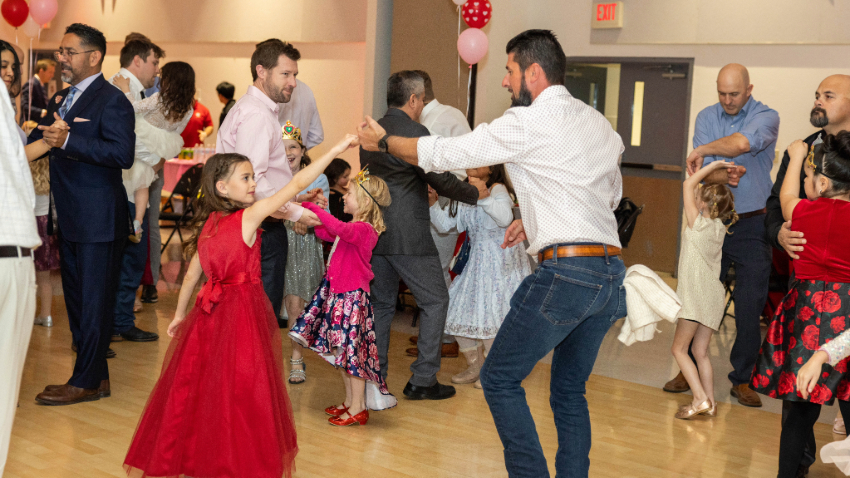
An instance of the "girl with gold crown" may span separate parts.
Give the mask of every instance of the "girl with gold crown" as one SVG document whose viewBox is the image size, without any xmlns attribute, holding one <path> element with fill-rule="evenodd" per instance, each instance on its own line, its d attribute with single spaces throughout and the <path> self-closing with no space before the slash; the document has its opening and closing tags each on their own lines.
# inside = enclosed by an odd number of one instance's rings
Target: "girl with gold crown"
<svg viewBox="0 0 850 478">
<path fill-rule="evenodd" d="M 391 203 L 389 190 L 385 182 L 378 177 L 370 177 L 365 169 L 356 176 L 344 199 L 344 211 L 354 217 L 352 222 L 345 224 L 312 203 L 302 204 L 318 216 L 323 225 L 315 227 L 316 236 L 334 244 L 328 263 L 328 270 L 321 284 L 288 335 L 300 344 L 313 350 L 341 371 L 346 393 L 342 404 L 329 406 L 325 411 L 330 416 L 329 423 L 336 426 L 365 425 L 369 417 L 369 409 L 380 410 L 394 407 L 398 402 L 388 391 L 380 371 L 369 285 L 374 276 L 371 267 L 371 256 L 380 234 L 386 230 L 381 210 Z"/>
<path fill-rule="evenodd" d="M 292 221 L 285 221 L 288 240 L 288 250 L 284 286 L 284 307 L 289 320 L 294 320 L 304 308 L 321 282 L 325 272 L 322 241 L 316 237 L 314 229 Z M 282 128 L 282 135 L 285 151 L 293 176 L 312 162 L 302 141 L 301 130 L 288 121 Z M 288 381 L 292 384 L 303 383 L 306 379 L 306 366 L 303 359 L 301 346 L 293 340 L 292 355 L 290 359 L 291 366 Z M 323 173 L 298 195 L 300 196 L 319 188 L 327 199 L 330 192 L 329 181 Z"/>
</svg>

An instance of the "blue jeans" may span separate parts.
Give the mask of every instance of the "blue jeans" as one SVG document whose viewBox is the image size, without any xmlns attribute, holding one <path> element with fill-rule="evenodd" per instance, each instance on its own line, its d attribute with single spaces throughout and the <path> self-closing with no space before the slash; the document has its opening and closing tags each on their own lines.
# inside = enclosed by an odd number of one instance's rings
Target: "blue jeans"
<svg viewBox="0 0 850 478">
<path fill-rule="evenodd" d="M 558 434 L 559 447 L 556 457 L 557 477 L 587 477 L 590 463 L 591 425 L 585 394 L 585 384 L 592 370 L 601 342 L 612 324 L 626 314 L 625 289 L 623 285 L 625 266 L 619 256 L 561 258 L 544 261 L 535 272 L 525 279 L 511 299 L 511 309 L 503 323 L 482 369 L 480 377 L 485 396 L 504 447 L 505 464 L 510 477 L 548 477 L 549 473 L 522 384 L 539 360 L 554 349 L 551 371 L 550 401 Z"/>
<path fill-rule="evenodd" d="M 147 241 L 143 238 L 142 242 L 138 243 L 126 241 L 123 254 L 114 310 L 114 334 L 125 333 L 132 329 L 135 324 L 135 316 L 133 310 L 136 294 L 141 282 L 147 260 L 148 250 Z M 148 214 L 145 214 L 142 225 L 143 235 L 148 234 Z M 128 201 L 128 206 L 130 217 L 135 217 L 135 204 Z M 139 207 L 146 207 L 145 204 Z"/>
</svg>

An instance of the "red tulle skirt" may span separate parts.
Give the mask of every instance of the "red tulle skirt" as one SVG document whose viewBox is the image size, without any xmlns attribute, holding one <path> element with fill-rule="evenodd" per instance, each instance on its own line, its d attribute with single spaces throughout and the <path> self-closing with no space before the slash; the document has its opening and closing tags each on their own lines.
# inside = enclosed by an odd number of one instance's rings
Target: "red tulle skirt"
<svg viewBox="0 0 850 478">
<path fill-rule="evenodd" d="M 217 292 L 205 312 L 201 296 L 178 330 L 168 349 L 160 377 L 147 403 L 125 460 L 125 469 L 131 477 L 254 478 L 270 478 L 291 477 L 297 446 L 291 405 L 282 378 L 282 350 L 280 333 L 268 299 L 259 283 L 220 285 L 220 291 L 210 289 L 203 292 Z"/>
</svg>

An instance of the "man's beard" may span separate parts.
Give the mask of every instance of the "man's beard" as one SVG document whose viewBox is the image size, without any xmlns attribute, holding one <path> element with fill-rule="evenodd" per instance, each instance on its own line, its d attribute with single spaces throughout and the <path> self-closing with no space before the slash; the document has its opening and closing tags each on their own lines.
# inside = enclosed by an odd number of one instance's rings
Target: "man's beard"
<svg viewBox="0 0 850 478">
<path fill-rule="evenodd" d="M 814 126 L 818 128 L 822 128 L 829 124 L 829 120 L 826 111 L 822 108 L 816 107 L 812 109 L 810 116 L 810 123 Z M 820 115 L 816 114 L 820 112 Z"/>
<path fill-rule="evenodd" d="M 516 96 L 512 96 L 511 101 L 511 107 L 523 106 L 523 107 L 531 105 L 533 101 L 531 94 L 527 87 L 524 77 L 521 80 L 520 90 Z"/>
<path fill-rule="evenodd" d="M 76 79 L 78 75 L 71 69 L 66 70 L 62 68 L 60 73 L 61 79 L 64 83 L 74 84 Z M 61 68 L 61 63 L 60 66 Z"/>
<path fill-rule="evenodd" d="M 291 91 L 288 96 L 285 91 L 285 87 L 279 89 L 274 85 L 270 82 L 266 82 L 264 85 L 266 93 L 273 102 L 280 103 L 288 103 L 291 98 Z"/>
</svg>

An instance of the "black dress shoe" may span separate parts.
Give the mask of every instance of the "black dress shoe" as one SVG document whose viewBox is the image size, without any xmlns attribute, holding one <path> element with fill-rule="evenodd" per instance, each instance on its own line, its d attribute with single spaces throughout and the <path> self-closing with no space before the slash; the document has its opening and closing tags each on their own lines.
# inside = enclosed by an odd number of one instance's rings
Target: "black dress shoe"
<svg viewBox="0 0 850 478">
<path fill-rule="evenodd" d="M 452 386 L 436 383 L 429 387 L 416 386 L 408 382 L 403 391 L 403 393 L 408 399 L 417 400 L 427 399 L 430 400 L 440 400 L 452 397 L 456 394 L 456 389 Z"/>
<path fill-rule="evenodd" d="M 120 334 L 124 339 L 129 341 L 136 342 L 146 342 L 155 341 L 159 338 L 158 334 L 144 331 L 134 326 L 129 330 Z"/>
<path fill-rule="evenodd" d="M 278 319 L 278 324 L 280 329 L 287 329 L 288 327 L 288 319 Z"/>
<path fill-rule="evenodd" d="M 156 287 L 153 285 L 144 285 L 142 291 L 140 299 L 141 303 L 158 303 L 158 295 Z"/>
<path fill-rule="evenodd" d="M 110 348 L 108 348 L 106 354 L 106 358 L 108 359 L 116 357 L 116 352 Z"/>
</svg>

